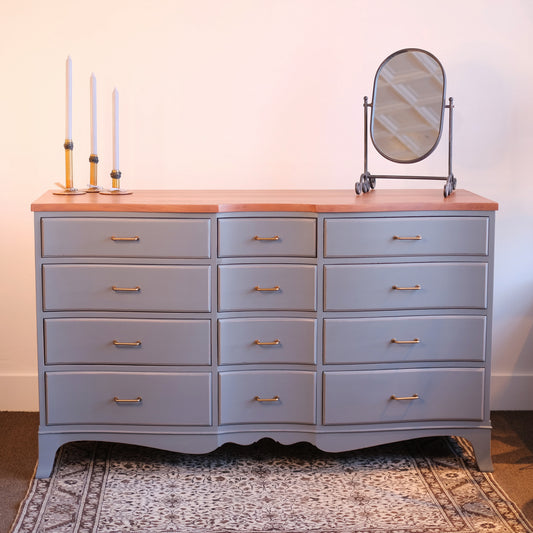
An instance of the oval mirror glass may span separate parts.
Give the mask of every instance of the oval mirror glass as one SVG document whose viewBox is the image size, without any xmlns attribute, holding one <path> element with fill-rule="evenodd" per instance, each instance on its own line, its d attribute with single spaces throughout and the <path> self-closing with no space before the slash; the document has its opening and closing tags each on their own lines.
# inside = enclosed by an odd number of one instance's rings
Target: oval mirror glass
<svg viewBox="0 0 533 533">
<path fill-rule="evenodd" d="M 424 50 L 409 48 L 394 53 L 381 64 L 376 74 L 374 85 L 370 129 L 372 141 L 376 149 L 383 157 L 398 163 L 414 163 L 427 157 L 436 147 L 441 136 L 445 106 L 445 87 L 446 83 L 444 69 L 436 57 Z"/>
</svg>

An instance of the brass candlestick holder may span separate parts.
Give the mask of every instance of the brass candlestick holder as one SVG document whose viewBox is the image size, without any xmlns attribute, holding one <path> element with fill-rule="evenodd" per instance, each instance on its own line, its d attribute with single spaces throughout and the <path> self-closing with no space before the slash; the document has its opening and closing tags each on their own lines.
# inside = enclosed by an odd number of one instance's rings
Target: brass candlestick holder
<svg viewBox="0 0 533 533">
<path fill-rule="evenodd" d="M 132 191 L 125 190 L 120 188 L 120 184 L 121 172 L 114 168 L 110 174 L 112 179 L 112 187 L 108 190 L 104 190 L 100 191 L 100 194 L 115 195 L 123 195 L 132 194 Z"/>
<path fill-rule="evenodd" d="M 59 185 L 64 188 L 59 191 L 54 191 L 53 195 L 54 194 L 61 195 L 68 195 L 85 194 L 85 191 L 81 191 L 73 187 L 73 143 L 71 139 L 66 139 L 64 144 L 65 154 L 66 180 L 66 186 Z"/>
<path fill-rule="evenodd" d="M 99 160 L 97 154 L 91 154 L 89 158 L 90 166 L 90 182 L 85 192 L 92 193 L 97 193 L 101 191 L 102 187 L 97 184 L 97 167 Z"/>
</svg>

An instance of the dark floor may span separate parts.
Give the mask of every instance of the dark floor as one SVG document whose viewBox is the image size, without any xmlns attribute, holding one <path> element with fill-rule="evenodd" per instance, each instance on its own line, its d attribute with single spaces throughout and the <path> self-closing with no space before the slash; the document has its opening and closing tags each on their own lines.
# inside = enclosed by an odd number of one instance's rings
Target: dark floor
<svg viewBox="0 0 533 533">
<path fill-rule="evenodd" d="M 499 485 L 518 506 L 531 524 L 533 524 L 533 411 L 498 411 L 491 414 L 493 428 L 491 444 L 491 452 L 494 468 L 494 476 Z"/>
<path fill-rule="evenodd" d="M 500 486 L 522 511 L 528 520 L 533 524 L 533 411 L 500 411 L 492 413 L 493 432 L 492 437 L 492 456 L 495 470 L 494 477 Z M 24 498 L 34 471 L 37 459 L 37 441 L 38 413 L 0 412 L 0 533 L 7 533 L 16 515 L 20 503 Z"/>
<path fill-rule="evenodd" d="M 38 413 L 0 412 L 0 533 L 7 533 L 16 515 L 20 503 L 25 496 L 36 465 L 38 447 L 37 443 Z"/>
</svg>

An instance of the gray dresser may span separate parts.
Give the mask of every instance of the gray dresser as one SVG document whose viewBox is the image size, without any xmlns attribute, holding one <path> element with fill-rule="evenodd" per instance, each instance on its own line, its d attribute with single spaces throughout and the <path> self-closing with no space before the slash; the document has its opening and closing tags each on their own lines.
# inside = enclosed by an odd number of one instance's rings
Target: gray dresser
<svg viewBox="0 0 533 533">
<path fill-rule="evenodd" d="M 186 453 L 206 453 L 226 442 L 249 444 L 267 436 L 285 444 L 306 441 L 333 452 L 426 436 L 458 435 L 471 441 L 481 470 L 491 470 L 489 400 L 494 226 L 496 203 L 461 189 L 445 200 L 438 190 L 402 191 L 383 190 L 357 197 L 350 191 L 135 191 L 132 196 L 54 196 L 50 191 L 31 205 L 35 215 L 36 267 L 40 413 L 38 477 L 49 477 L 57 449 L 64 443 L 79 440 L 97 440 L 137 444 Z"/>
</svg>

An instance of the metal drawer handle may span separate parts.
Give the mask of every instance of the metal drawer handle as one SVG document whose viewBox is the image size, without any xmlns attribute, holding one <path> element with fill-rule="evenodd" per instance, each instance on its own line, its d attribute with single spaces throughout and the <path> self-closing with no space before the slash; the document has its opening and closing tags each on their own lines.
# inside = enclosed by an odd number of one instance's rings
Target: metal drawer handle
<svg viewBox="0 0 533 533">
<path fill-rule="evenodd" d="M 416 393 L 411 396 L 405 397 L 398 397 L 394 395 L 391 395 L 390 400 L 404 401 L 405 400 L 409 401 L 412 400 L 416 400 L 420 399 L 420 396 Z"/>
<path fill-rule="evenodd" d="M 277 395 L 272 398 L 261 398 L 257 396 L 254 397 L 254 400 L 258 402 L 275 402 L 280 400 L 279 395 L 278 397 Z"/>
<path fill-rule="evenodd" d="M 112 236 L 110 237 L 112 241 L 139 241 L 140 239 L 140 237 L 139 236 L 127 237 L 122 237 Z"/>
<path fill-rule="evenodd" d="M 421 342 L 419 338 L 416 338 L 412 340 L 398 340 L 394 338 L 392 338 L 390 342 L 394 344 L 417 344 Z"/>
<path fill-rule="evenodd" d="M 420 240 L 423 238 L 419 235 L 413 236 L 408 236 L 404 237 L 395 235 L 393 236 L 393 240 Z"/>
<path fill-rule="evenodd" d="M 280 340 L 278 339 L 273 340 L 275 341 L 267 342 L 263 342 L 256 339 L 255 341 L 254 339 L 254 344 L 258 345 L 259 346 L 267 346 L 278 345 L 280 344 Z"/>
<path fill-rule="evenodd" d="M 256 235 L 255 237 L 254 235 L 254 240 L 259 241 L 276 241 L 280 240 L 280 236 L 276 235 L 272 237 L 260 237 Z"/>
<path fill-rule="evenodd" d="M 118 404 L 119 403 L 141 403 L 142 401 L 142 397 L 138 397 L 134 399 L 121 399 L 115 396 L 113 399 L 114 402 Z"/>
<path fill-rule="evenodd" d="M 113 345 L 118 346 L 123 346 L 134 347 L 141 346 L 141 341 L 127 342 L 122 342 L 115 340 L 113 340 L 112 343 Z"/>
<path fill-rule="evenodd" d="M 392 289 L 395 290 L 420 290 L 421 288 L 421 287 L 418 283 L 417 285 L 409 287 L 402 287 L 395 285 L 392 286 Z"/>
<path fill-rule="evenodd" d="M 258 286 L 256 286 L 255 285 L 254 290 L 259 291 L 280 291 L 280 286 L 277 286 L 269 288 L 262 288 Z"/>
<path fill-rule="evenodd" d="M 122 287 L 112 286 L 112 290 L 116 292 L 138 292 L 142 289 L 139 286 L 131 288 L 126 288 Z"/>
</svg>

